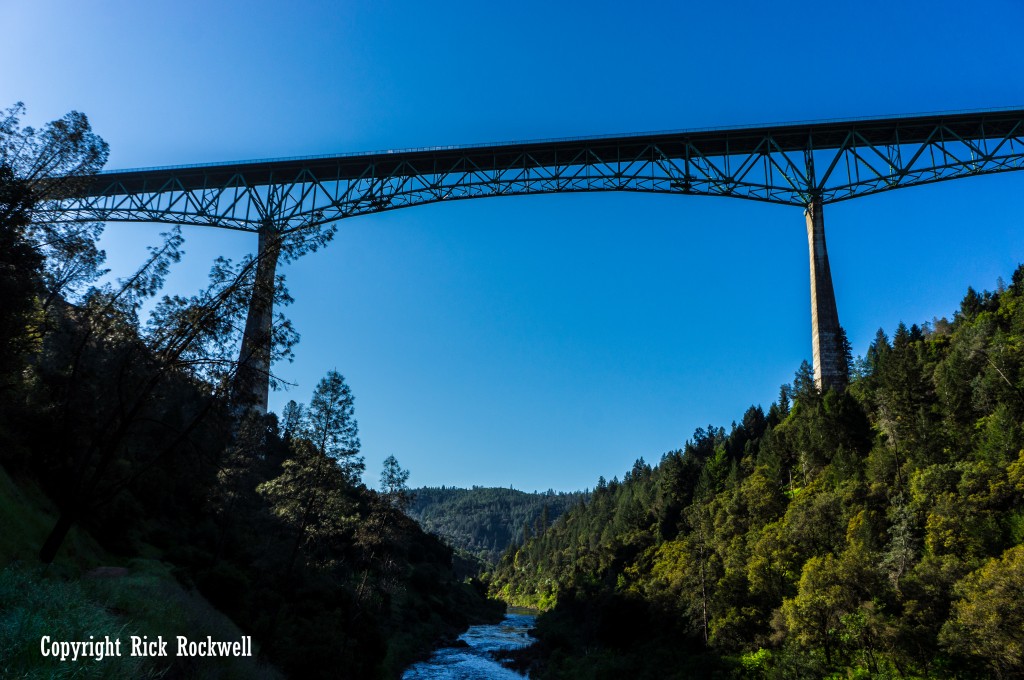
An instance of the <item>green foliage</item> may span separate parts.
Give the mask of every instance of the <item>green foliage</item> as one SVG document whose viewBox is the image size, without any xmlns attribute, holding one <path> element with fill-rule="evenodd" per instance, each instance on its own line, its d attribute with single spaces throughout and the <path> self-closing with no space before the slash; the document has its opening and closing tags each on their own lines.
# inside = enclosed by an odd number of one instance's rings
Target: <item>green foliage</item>
<svg viewBox="0 0 1024 680">
<path fill-rule="evenodd" d="M 25 186 L 16 182 L 12 169 L 8 166 L 0 164 L 0 298 L 5 302 L 0 308 L 0 342 L 6 350 L 0 354 L 0 397 L 7 394 L 18 371 L 22 368 L 25 357 L 36 345 L 35 334 L 30 331 L 36 304 L 35 295 L 42 273 L 42 259 L 27 237 L 26 229 L 30 223 L 31 194 Z"/>
<path fill-rule="evenodd" d="M 38 130 L 19 125 L 26 108 L 18 103 L 0 113 L 0 301 L 0 348 L 0 398 L 18 383 L 11 378 L 22 369 L 27 354 L 39 350 L 42 320 L 39 313 L 60 293 L 74 291 L 98 277 L 104 254 L 96 249 L 95 241 L 101 230 L 98 225 L 56 225 L 34 220 L 37 204 L 103 167 L 109 152 L 106 143 L 92 132 L 88 119 L 80 112 L 72 112 Z"/>
<path fill-rule="evenodd" d="M 358 429 L 354 416 L 354 398 L 348 385 L 337 371 L 331 370 L 317 385 L 304 418 L 300 434 L 310 441 L 320 454 L 334 460 L 350 481 L 357 480 L 365 467 L 359 454 L 360 442 L 357 435 Z"/>
<path fill-rule="evenodd" d="M 455 547 L 476 557 L 487 566 L 493 566 L 506 551 L 522 542 L 523 527 L 527 527 L 531 535 L 540 535 L 569 508 L 586 498 L 586 493 L 529 493 L 511 489 L 478 487 L 463 489 L 451 487 L 425 488 L 411 490 L 412 499 L 407 511 L 426 531 L 439 535 Z"/>
<path fill-rule="evenodd" d="M 93 658 L 63 664 L 40 654 L 40 642 L 44 635 L 58 641 L 101 640 L 107 635 L 112 639 L 127 638 L 126 622 L 106 609 L 103 604 L 90 598 L 81 584 L 46 578 L 26 569 L 9 566 L 0 571 L 0 673 L 5 677 L 44 678 L 75 677 L 91 678 L 160 677 L 158 670 L 141 657 L 132 657 L 123 649 L 123 655 L 97 660 Z"/>
<path fill-rule="evenodd" d="M 672 677 L 689 663 L 746 678 L 895 677 L 1016 677 L 1022 673 L 1020 603 L 1024 570 L 1024 345 L 1024 266 L 1014 273 L 1014 285 L 994 293 L 969 291 L 953 321 L 923 327 L 899 325 L 891 340 L 880 330 L 845 392 L 819 393 L 805 364 L 767 412 L 751 408 L 732 429 L 699 428 L 683 450 L 667 453 L 653 469 L 639 461 L 621 482 L 600 480 L 591 498 L 566 512 L 549 530 L 508 551 L 491 575 L 491 591 L 511 602 L 555 604 L 538 626 L 545 660 L 531 678 L 611 677 L 629 667 L 630 677 Z M 627 622 L 611 636 L 594 625 L 611 617 Z M 641 631 L 643 654 L 621 649 L 637 630 Z M 685 658 L 665 658 L 668 649 L 686 649 Z M 641 625 L 637 611 L 657 625 Z"/>
<path fill-rule="evenodd" d="M 306 439 L 292 441 L 291 457 L 284 461 L 280 475 L 257 486 L 256 491 L 266 498 L 271 513 L 295 532 L 293 555 L 304 549 L 311 552 L 314 543 L 334 540 L 346 534 L 357 519 L 354 515 L 354 504 L 345 492 L 348 482 L 344 472 L 333 459 L 325 455 Z M 292 576 L 290 566 L 286 577 Z"/>
<path fill-rule="evenodd" d="M 380 491 L 388 501 L 397 508 L 403 510 L 407 509 L 412 500 L 412 493 L 406 485 L 411 472 L 402 468 L 394 455 L 390 455 L 384 460 L 380 481 Z"/>
<path fill-rule="evenodd" d="M 242 631 L 195 592 L 186 591 L 175 581 L 166 565 L 149 560 L 132 560 L 126 568 L 113 569 L 113 574 L 88 576 L 72 580 L 21 565 L 10 565 L 0 571 L 0 673 L 5 677 L 32 678 L 157 678 L 175 675 L 198 678 L 261 679 L 279 678 L 280 674 L 255 658 L 229 657 L 202 660 L 171 657 L 165 660 L 130 656 L 130 635 L 147 636 L 152 640 L 162 635 L 166 641 L 184 633 L 193 638 L 209 635 L 218 640 L 237 640 L 243 635 Z M 39 653 L 42 636 L 58 641 L 104 640 L 104 635 L 121 642 L 121 655 L 98 659 L 94 657 L 62 662 Z"/>
<path fill-rule="evenodd" d="M 1017 545 L 999 556 L 987 560 L 983 566 L 969 574 L 955 586 L 954 591 L 958 598 L 953 604 L 952 614 L 940 633 L 940 640 L 953 651 L 974 657 L 987 666 L 998 677 L 1017 677 L 1024 673 L 1024 614 L 1020 606 L 1024 593 L 1024 546 Z"/>
</svg>

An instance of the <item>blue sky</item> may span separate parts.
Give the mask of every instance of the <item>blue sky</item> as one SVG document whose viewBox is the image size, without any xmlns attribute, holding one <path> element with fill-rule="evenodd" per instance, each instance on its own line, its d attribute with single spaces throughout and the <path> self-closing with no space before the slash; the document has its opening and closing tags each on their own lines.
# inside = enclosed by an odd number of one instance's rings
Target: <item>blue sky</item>
<svg viewBox="0 0 1024 680">
<path fill-rule="evenodd" d="M 1024 105 L 1023 54 L 1007 29 L 1024 21 L 1024 4 L 989 2 L 984 12 L 963 12 L 962 3 L 692 3 L 144 2 L 32 0 L 0 3 L 0 107 L 22 100 L 34 125 L 80 109 L 112 147 L 109 168 L 116 168 L 782 121 Z M 709 422 L 727 426 L 751 404 L 768 406 L 810 350 L 808 263 L 803 217 L 799 209 L 706 197 L 595 194 L 507 198 L 420 207 L 343 221 L 331 247 L 283 269 L 296 302 L 287 311 L 302 336 L 295 362 L 276 369 L 297 387 L 271 396 L 271 408 L 308 397 L 320 376 L 336 367 L 353 387 L 370 484 L 375 484 L 383 458 L 392 453 L 412 472 L 411 484 L 489 485 L 568 490 L 592 486 L 599 475 L 621 475 L 639 455 L 653 461 Z M 877 330 L 951 314 L 968 285 L 991 289 L 1024 259 L 1024 172 L 897 191 L 827 207 L 825 218 L 839 313 L 858 355 Z M 216 254 L 238 257 L 256 246 L 253 234 L 186 228 L 186 258 L 168 283 L 169 293 L 199 289 Z M 109 225 L 104 241 L 114 273 L 129 272 L 162 228 L 148 225 Z"/>
</svg>

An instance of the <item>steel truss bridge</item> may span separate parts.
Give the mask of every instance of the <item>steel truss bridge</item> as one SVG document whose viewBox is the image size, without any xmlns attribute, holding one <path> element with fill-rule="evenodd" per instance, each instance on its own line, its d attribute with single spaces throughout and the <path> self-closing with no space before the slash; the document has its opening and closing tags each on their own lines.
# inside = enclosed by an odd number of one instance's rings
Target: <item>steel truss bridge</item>
<svg viewBox="0 0 1024 680">
<path fill-rule="evenodd" d="M 52 221 L 159 222 L 259 232 L 260 276 L 273 278 L 279 240 L 298 230 L 355 216 L 444 201 L 513 195 L 613 191 L 720 196 L 797 206 L 805 210 L 811 262 L 813 363 L 819 387 L 842 387 L 839 325 L 824 239 L 823 205 L 895 189 L 966 177 L 1024 169 L 1024 109 L 1014 108 L 907 116 L 866 118 L 477 145 L 453 146 L 102 172 L 75 187 L 75 194 L 43 203 L 38 218 Z M 255 357 L 257 373 L 269 373 L 269 365 L 254 345 L 266 344 L 258 330 L 269 324 L 269 303 L 256 290 L 240 358 Z M 247 390 L 255 407 L 266 407 L 267 380 L 257 379 Z"/>
</svg>

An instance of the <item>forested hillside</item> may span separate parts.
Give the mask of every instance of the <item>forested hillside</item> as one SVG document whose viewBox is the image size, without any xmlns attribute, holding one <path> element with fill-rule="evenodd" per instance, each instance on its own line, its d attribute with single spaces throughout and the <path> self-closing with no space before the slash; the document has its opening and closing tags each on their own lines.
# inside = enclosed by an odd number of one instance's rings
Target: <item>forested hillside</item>
<svg viewBox="0 0 1024 680">
<path fill-rule="evenodd" d="M 410 516 L 429 532 L 439 535 L 452 545 L 471 554 L 492 566 L 508 548 L 542 532 L 568 509 L 586 497 L 586 493 L 569 493 L 549 491 L 545 493 L 528 493 L 512 489 L 476 487 L 465 489 L 449 487 L 426 487 L 413 490 L 413 499 L 408 510 Z"/>
<path fill-rule="evenodd" d="M 10 521 L 0 541 L 0 677 L 40 677 L 254 677 L 256 663 L 268 677 L 396 678 L 403 666 L 476 618 L 501 616 L 476 587 L 454 576 L 451 549 L 405 516 L 405 474 L 392 458 L 379 492 L 364 485 L 353 394 L 334 370 L 317 385 L 306 408 L 292 402 L 282 422 L 235 402 L 231 387 L 239 367 L 236 351 L 254 281 L 255 260 L 215 262 L 208 282 L 192 297 L 158 297 L 164 279 L 183 254 L 179 230 L 165 233 L 133 274 L 100 286 L 104 255 L 95 244 L 103 225 L 49 224 L 36 221 L 37 207 L 66 185 L 102 167 L 108 148 L 77 112 L 38 130 L 19 127 L 20 105 L 0 114 L 0 465 L 0 516 Z M 79 661 L 73 668 L 40 654 L 40 636 L 69 641 L 140 634 L 199 635 L 214 629 L 253 636 L 261 655 L 241 670 L 199 658 L 134 659 L 128 668 L 115 659 Z M 277 317 L 273 337 L 274 357 L 287 356 L 297 339 L 283 315 Z M 316 241 L 281 246 L 293 257 Z M 228 626 L 206 601 L 235 621 Z M 288 295 L 279 285 L 274 293 L 285 303 Z"/>
<path fill-rule="evenodd" d="M 818 393 L 806 363 L 767 411 L 753 406 L 728 429 L 712 426 L 698 430 L 682 450 L 669 452 L 653 467 L 640 460 L 620 480 L 600 481 L 590 500 L 574 508 L 540 536 L 507 552 L 493 576 L 492 591 L 513 602 L 552 608 L 539 623 L 541 665 L 532 678 L 687 678 L 726 674 L 765 678 L 878 677 L 1004 678 L 1024 676 L 1024 490 L 1024 266 L 1013 274 L 1011 286 L 980 294 L 970 288 L 951 322 L 897 327 L 890 338 L 880 330 L 863 359 L 852 363 L 852 381 L 845 392 Z"/>
</svg>

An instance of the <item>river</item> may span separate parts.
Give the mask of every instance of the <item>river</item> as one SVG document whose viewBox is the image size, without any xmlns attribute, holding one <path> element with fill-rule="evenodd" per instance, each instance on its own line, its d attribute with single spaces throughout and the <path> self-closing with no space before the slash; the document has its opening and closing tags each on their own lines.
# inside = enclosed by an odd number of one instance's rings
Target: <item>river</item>
<svg viewBox="0 0 1024 680">
<path fill-rule="evenodd" d="M 526 647 L 534 641 L 528 633 L 535 625 L 536 614 L 528 610 L 514 608 L 509 610 L 502 623 L 472 626 L 457 639 L 466 642 L 466 647 L 450 647 L 437 650 L 428 661 L 418 663 L 408 668 L 402 676 L 402 680 L 519 680 L 527 676 L 503 667 L 493 659 L 491 652 Z"/>
</svg>

